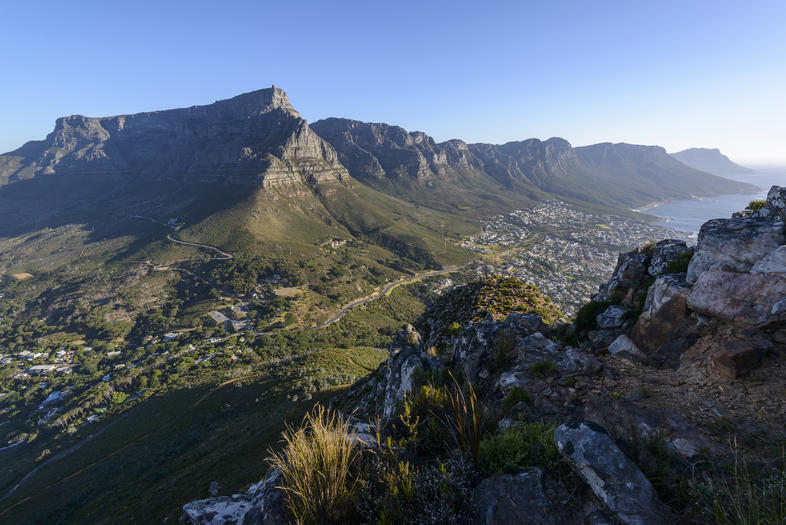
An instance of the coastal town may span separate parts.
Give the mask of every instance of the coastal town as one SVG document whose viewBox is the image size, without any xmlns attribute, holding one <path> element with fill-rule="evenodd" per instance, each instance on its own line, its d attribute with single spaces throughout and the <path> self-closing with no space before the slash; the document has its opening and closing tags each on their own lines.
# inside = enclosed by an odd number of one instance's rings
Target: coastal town
<svg viewBox="0 0 786 525">
<path fill-rule="evenodd" d="M 631 218 L 608 214 L 596 214 L 581 210 L 561 201 L 548 200 L 529 210 L 518 210 L 508 214 L 494 216 L 485 223 L 481 233 L 473 236 L 463 243 L 463 247 L 485 255 L 486 263 L 477 269 L 478 274 L 493 273 L 516 277 L 535 285 L 552 298 L 569 317 L 596 292 L 601 283 L 607 281 L 615 266 L 619 253 L 629 251 L 650 242 L 666 238 L 681 239 L 691 244 L 696 242 L 695 234 L 677 231 Z"/>
</svg>

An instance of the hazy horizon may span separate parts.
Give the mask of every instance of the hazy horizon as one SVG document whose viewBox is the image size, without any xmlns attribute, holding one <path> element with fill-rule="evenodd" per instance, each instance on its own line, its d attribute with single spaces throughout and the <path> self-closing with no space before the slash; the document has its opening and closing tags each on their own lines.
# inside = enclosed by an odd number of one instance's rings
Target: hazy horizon
<svg viewBox="0 0 786 525">
<path fill-rule="evenodd" d="M 786 81 L 786 40 L 779 35 L 786 20 L 786 3 L 769 1 L 750 6 L 729 2 L 667 2 L 653 7 L 613 1 L 591 5 L 573 1 L 550 5 L 503 2 L 482 9 L 468 2 L 398 3 L 394 9 L 350 1 L 339 6 L 262 6 L 252 2 L 196 9 L 189 3 L 112 5 L 84 1 L 78 7 L 54 4 L 44 8 L 13 4 L 6 15 L 15 21 L 0 37 L 7 70 L 16 74 L 0 87 L 0 152 L 12 151 L 28 141 L 44 139 L 58 117 L 74 114 L 102 116 L 202 105 L 275 84 L 286 91 L 298 111 L 310 122 L 331 116 L 398 125 L 410 131 L 422 131 L 441 141 L 452 139 L 492 143 L 559 136 L 578 146 L 607 141 L 664 146 L 669 153 L 692 147 L 718 148 L 735 162 L 752 166 L 786 166 L 786 104 L 781 103 Z"/>
</svg>

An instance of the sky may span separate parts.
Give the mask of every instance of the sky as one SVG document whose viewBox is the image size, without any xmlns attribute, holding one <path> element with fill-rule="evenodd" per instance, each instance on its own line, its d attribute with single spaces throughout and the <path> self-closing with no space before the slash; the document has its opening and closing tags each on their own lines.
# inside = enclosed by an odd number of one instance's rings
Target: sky
<svg viewBox="0 0 786 525">
<path fill-rule="evenodd" d="M 712 1 L 477 1 L 313 2 L 223 1 L 3 2 L 0 50 L 4 74 L 0 81 L 0 153 L 49 134 L 57 117 L 74 114 L 102 116 L 204 104 L 275 84 L 284 89 L 301 115 L 311 122 L 330 116 L 393 124 L 430 134 L 438 141 L 459 137 L 468 142 L 497 142 L 561 136 L 577 146 L 607 141 L 662 145 L 670 152 L 690 147 L 717 147 L 738 163 L 786 165 L 786 0 Z"/>
</svg>

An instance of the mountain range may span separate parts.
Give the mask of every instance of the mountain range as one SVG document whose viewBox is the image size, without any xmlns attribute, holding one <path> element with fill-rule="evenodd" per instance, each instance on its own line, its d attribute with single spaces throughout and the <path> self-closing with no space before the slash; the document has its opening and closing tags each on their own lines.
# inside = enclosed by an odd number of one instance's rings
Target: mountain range
<svg viewBox="0 0 786 525">
<path fill-rule="evenodd" d="M 707 148 L 689 148 L 676 153 L 672 153 L 671 156 L 686 165 L 699 170 L 722 176 L 731 176 L 744 174 L 755 173 L 752 169 L 745 167 L 733 162 L 716 148 L 711 149 Z"/>
<path fill-rule="evenodd" d="M 185 241 L 207 243 L 240 253 L 260 253 L 313 264 L 320 243 L 333 238 L 362 240 L 385 251 L 374 260 L 391 262 L 395 268 L 438 267 L 468 261 L 469 253 L 458 247 L 459 239 L 477 229 L 477 219 L 554 198 L 582 206 L 628 213 L 631 208 L 667 199 L 755 191 L 752 186 L 700 171 L 678 162 L 661 147 L 605 143 L 575 148 L 562 138 L 531 139 L 503 144 L 468 144 L 458 139 L 439 143 L 423 132 L 409 132 L 397 126 L 331 118 L 308 124 L 293 107 L 284 91 L 274 86 L 203 106 L 99 118 L 75 115 L 58 119 L 52 132 L 43 140 L 30 142 L 0 158 L 0 271 L 18 268 L 36 275 L 79 261 L 88 245 L 94 262 L 149 260 L 153 251 L 164 262 L 180 255 L 161 242 L 160 227 L 137 218 L 148 217 L 163 222 L 175 217 L 183 225 L 178 234 Z M 37 253 L 36 263 L 30 264 L 30 252 Z"/>
<path fill-rule="evenodd" d="M 666 198 L 745 191 L 750 188 L 737 182 L 721 179 L 672 160 L 661 147 L 603 143 L 574 149 L 564 138 L 532 139 L 499 145 L 466 143 L 458 139 L 438 143 L 422 132 L 410 132 L 395 126 L 332 118 L 308 125 L 294 109 L 284 91 L 275 86 L 204 106 L 93 119 L 78 115 L 57 119 L 54 131 L 41 141 L 34 141 L 0 157 L 0 185 L 50 176 L 63 180 L 136 184 L 171 182 L 186 184 L 220 183 L 268 188 L 289 184 L 314 184 L 352 179 L 388 194 L 431 200 L 423 188 L 434 188 L 433 193 L 451 192 L 454 204 L 473 204 L 504 199 L 512 194 L 523 200 L 556 196 L 587 203 L 631 207 Z M 699 149 L 673 154 L 676 159 L 697 157 Z"/>
</svg>

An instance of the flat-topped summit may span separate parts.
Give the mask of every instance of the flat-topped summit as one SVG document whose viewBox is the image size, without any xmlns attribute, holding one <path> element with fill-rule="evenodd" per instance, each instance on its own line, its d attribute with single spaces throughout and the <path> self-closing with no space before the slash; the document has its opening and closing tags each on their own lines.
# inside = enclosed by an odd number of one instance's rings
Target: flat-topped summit
<svg viewBox="0 0 786 525">
<path fill-rule="evenodd" d="M 201 106 L 105 117 L 68 116 L 57 119 L 55 129 L 42 141 L 32 141 L 7 155 L 16 161 L 5 164 L 0 172 L 0 178 L 11 182 L 43 175 L 68 174 L 116 179 L 203 182 L 222 182 L 263 185 L 289 180 L 338 178 L 347 173 L 338 162 L 335 151 L 312 131 L 294 108 L 283 90 L 273 86 Z"/>
</svg>

